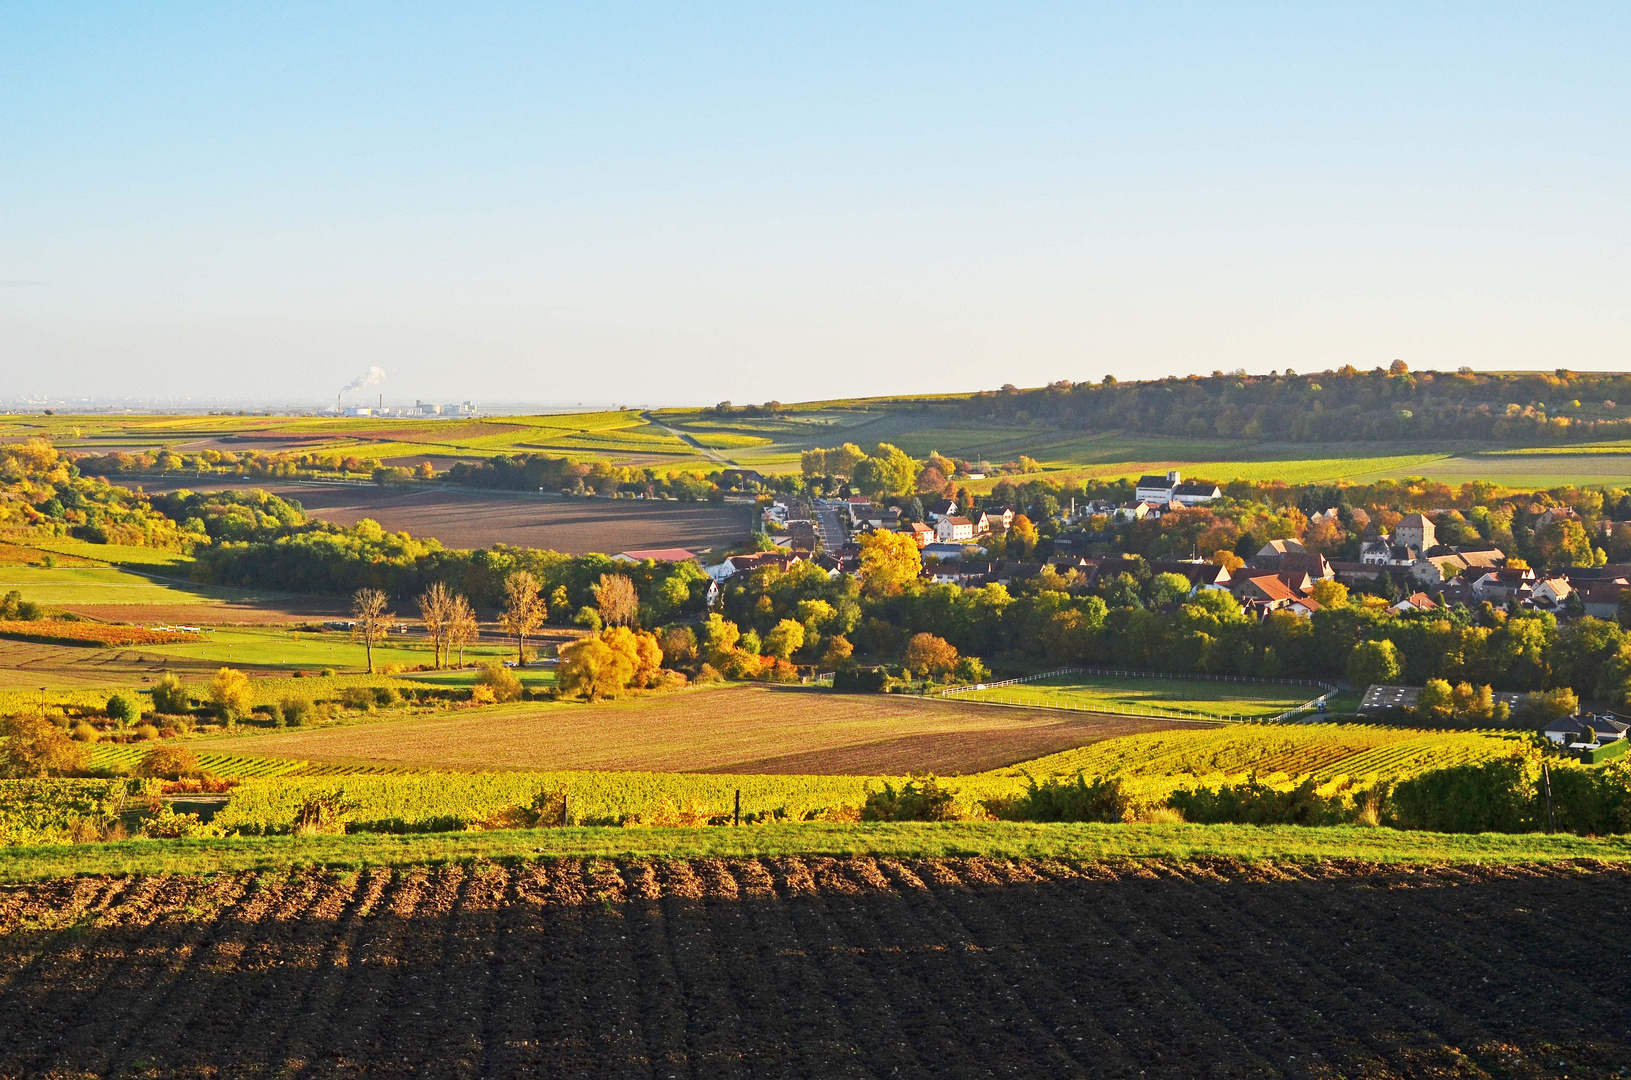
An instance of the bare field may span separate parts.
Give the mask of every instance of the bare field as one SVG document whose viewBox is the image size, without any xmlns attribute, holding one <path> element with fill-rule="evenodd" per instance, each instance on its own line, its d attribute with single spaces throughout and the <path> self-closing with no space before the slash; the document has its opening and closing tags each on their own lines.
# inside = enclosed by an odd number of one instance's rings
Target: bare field
<svg viewBox="0 0 1631 1080">
<path fill-rule="evenodd" d="M 719 504 L 545 497 L 524 493 L 469 492 L 447 488 L 392 488 L 339 484 L 218 482 L 196 485 L 198 490 L 259 489 L 299 501 L 312 516 L 347 526 L 369 517 L 391 531 L 406 531 L 417 537 L 433 537 L 449 548 L 485 548 L 497 543 L 555 550 L 575 554 L 657 547 L 683 547 L 698 550 L 735 544 L 750 536 L 752 507 Z M 169 490 L 190 485 L 178 482 L 143 485 L 150 491 Z"/>
<path fill-rule="evenodd" d="M 586 769 L 810 775 L 899 775 L 920 770 L 949 775 L 985 771 L 1121 735 L 1190 726 L 1149 718 L 1030 712 L 962 702 L 752 685 L 650 696 L 602 704 L 538 703 L 498 710 L 383 721 L 334 728 L 210 739 L 199 747 L 214 752 L 353 764 L 394 764 L 423 768 L 547 770 Z"/>
<path fill-rule="evenodd" d="M 1631 872 L 1577 865 L 1406 869 L 1365 864 L 850 858 L 472 863 L 413 868 L 64 879 L 0 890 L 0 1076 L 833 1077 L 1028 1076 L 1369 1078 L 1619 1076 L 1631 1053 L 1622 1009 L 1631 981 L 1619 952 L 1560 913 L 1623 911 Z"/>
</svg>

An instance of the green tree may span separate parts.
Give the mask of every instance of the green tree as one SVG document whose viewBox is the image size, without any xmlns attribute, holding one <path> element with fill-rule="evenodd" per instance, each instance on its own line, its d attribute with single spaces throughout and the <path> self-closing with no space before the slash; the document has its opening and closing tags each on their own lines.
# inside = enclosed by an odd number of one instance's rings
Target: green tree
<svg viewBox="0 0 1631 1080">
<path fill-rule="evenodd" d="M 915 542 L 906 534 L 883 531 L 876 531 L 862 537 L 859 575 L 869 591 L 877 595 L 897 592 L 918 579 L 922 569 L 921 554 Z"/>
<path fill-rule="evenodd" d="M 1349 682 L 1357 689 L 1376 684 L 1389 684 L 1397 681 L 1402 671 L 1400 654 L 1391 640 L 1377 640 L 1363 641 L 1354 646 L 1348 658 L 1346 674 Z"/>
<path fill-rule="evenodd" d="M 802 624 L 791 619 L 781 619 L 764 638 L 764 652 L 781 660 L 789 660 L 793 653 L 803 647 L 805 639 L 805 630 Z"/>
</svg>

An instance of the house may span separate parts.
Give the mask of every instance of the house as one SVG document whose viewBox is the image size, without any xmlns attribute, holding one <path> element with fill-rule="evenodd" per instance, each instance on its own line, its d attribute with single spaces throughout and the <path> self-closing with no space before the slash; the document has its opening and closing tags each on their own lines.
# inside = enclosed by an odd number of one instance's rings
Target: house
<svg viewBox="0 0 1631 1080">
<path fill-rule="evenodd" d="M 1394 614 L 1399 614 L 1416 611 L 1435 611 L 1440 607 L 1424 593 L 1416 592 L 1389 607 L 1388 611 Z"/>
<path fill-rule="evenodd" d="M 1179 484 L 1173 489 L 1172 500 L 1189 507 L 1209 502 L 1222 497 L 1222 490 L 1214 483 L 1191 481 Z"/>
<path fill-rule="evenodd" d="M 964 545 L 956 543 L 949 543 L 937 542 L 925 546 L 921 553 L 923 558 L 937 558 L 941 560 L 957 560 L 961 558 L 964 550 Z"/>
<path fill-rule="evenodd" d="M 1275 575 L 1270 573 L 1232 580 L 1230 590 L 1236 598 L 1244 603 L 1251 603 L 1265 612 L 1283 608 L 1303 598 Z"/>
<path fill-rule="evenodd" d="M 913 522 L 905 531 L 909 534 L 921 549 L 925 546 L 934 542 L 936 538 L 935 530 L 922 522 Z"/>
<path fill-rule="evenodd" d="M 785 571 L 793 565 L 804 560 L 799 555 L 785 551 L 755 552 L 731 556 L 715 566 L 705 568 L 705 572 L 716 582 L 723 582 L 738 574 L 750 573 L 755 570 L 769 566 Z"/>
<path fill-rule="evenodd" d="M 1248 561 L 1252 566 L 1263 569 L 1275 569 L 1286 555 L 1291 554 L 1304 555 L 1308 553 L 1301 541 L 1294 539 L 1278 539 L 1267 542 Z"/>
<path fill-rule="evenodd" d="M 1304 618 L 1311 618 L 1313 613 L 1321 609 L 1322 605 L 1310 597 L 1298 597 L 1285 606 L 1285 610 Z"/>
<path fill-rule="evenodd" d="M 936 522 L 944 517 L 956 515 L 958 511 L 957 502 L 948 499 L 937 502 L 929 506 L 926 512 L 926 516 L 930 522 Z"/>
<path fill-rule="evenodd" d="M 1436 584 L 1462 574 L 1499 568 L 1507 561 L 1503 551 L 1497 548 L 1454 548 L 1451 553 L 1419 558 L 1411 567 L 1411 575 L 1422 584 Z"/>
<path fill-rule="evenodd" d="M 658 549 L 637 549 L 621 552 L 611 557 L 611 561 L 628 564 L 639 564 L 649 560 L 662 563 L 674 563 L 697 560 L 696 554 L 684 548 L 660 548 Z"/>
<path fill-rule="evenodd" d="M 1192 592 L 1201 589 L 1219 589 L 1227 591 L 1230 578 L 1229 572 L 1222 567 L 1215 564 L 1199 561 L 1177 560 L 1152 560 L 1150 564 L 1151 575 L 1174 574 L 1186 578 L 1190 583 Z"/>
<path fill-rule="evenodd" d="M 1420 513 L 1413 513 L 1403 518 L 1393 529 L 1392 540 L 1395 545 L 1411 547 L 1424 552 L 1437 546 L 1436 528 L 1428 518 Z"/>
<path fill-rule="evenodd" d="M 1573 749 L 1596 749 L 1604 744 L 1627 738 L 1631 726 L 1612 714 L 1603 713 L 1568 717 L 1548 723 L 1542 732 L 1547 739 Z M 1585 731 L 1589 727 L 1592 733 L 1588 740 Z"/>
<path fill-rule="evenodd" d="M 1471 580 L 1471 587 L 1478 600 L 1500 603 L 1515 599 L 1520 601 L 1529 597 L 1535 578 L 1533 571 L 1527 568 L 1518 569 L 1503 568 L 1483 572 Z"/>
<path fill-rule="evenodd" d="M 1176 471 L 1170 471 L 1163 476 L 1158 474 L 1148 474 L 1140 477 L 1135 486 L 1134 498 L 1136 502 L 1146 502 L 1156 505 L 1164 505 L 1172 501 L 1175 490 L 1181 483 L 1181 474 Z"/>
<path fill-rule="evenodd" d="M 1143 521 L 1154 511 L 1156 519 L 1159 519 L 1159 512 L 1152 504 L 1142 501 L 1132 504 L 1125 504 L 1116 508 L 1114 514 L 1116 519 L 1122 521 Z"/>
<path fill-rule="evenodd" d="M 991 515 L 984 512 L 980 512 L 972 519 L 974 528 L 975 535 L 983 536 L 991 534 L 993 530 L 992 519 Z"/>
<path fill-rule="evenodd" d="M 1368 565 L 1387 567 L 1410 566 L 1420 559 L 1420 549 L 1406 545 L 1395 543 L 1392 538 L 1384 535 L 1364 543 L 1361 549 L 1361 561 Z"/>
<path fill-rule="evenodd" d="M 1303 552 L 1289 552 L 1281 557 L 1276 568 L 1282 575 L 1290 573 L 1305 573 L 1311 578 L 1318 580 L 1328 580 L 1335 577 L 1335 571 L 1323 555 Z"/>
<path fill-rule="evenodd" d="M 1011 528 L 1017 513 L 1012 507 L 1004 507 L 985 511 L 990 521 L 992 531 L 1001 531 L 1005 533 Z"/>
<path fill-rule="evenodd" d="M 1561 507 L 1549 508 L 1538 516 L 1532 526 L 1535 533 L 1539 533 L 1551 525 L 1559 521 L 1581 521 L 1580 515 L 1571 507 Z"/>
<path fill-rule="evenodd" d="M 1588 615 L 1612 621 L 1616 619 L 1621 595 L 1631 584 L 1626 578 L 1622 577 L 1611 580 L 1582 583 L 1575 586 Z"/>
<path fill-rule="evenodd" d="M 973 522 L 968 518 L 957 516 L 941 517 L 934 528 L 937 541 L 944 542 L 969 541 L 975 537 L 975 527 Z"/>
<path fill-rule="evenodd" d="M 1555 608 L 1562 604 L 1574 591 L 1568 580 L 1560 576 L 1549 576 L 1544 578 L 1538 578 L 1531 587 L 1531 599 L 1540 607 Z"/>
</svg>

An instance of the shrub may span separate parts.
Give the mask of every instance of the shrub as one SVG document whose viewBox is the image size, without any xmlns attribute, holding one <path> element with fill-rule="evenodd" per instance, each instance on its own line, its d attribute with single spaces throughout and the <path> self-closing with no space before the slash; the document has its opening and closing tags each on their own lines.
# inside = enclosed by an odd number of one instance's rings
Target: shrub
<svg viewBox="0 0 1631 1080">
<path fill-rule="evenodd" d="M 477 684 L 471 689 L 470 704 L 479 706 L 495 704 L 497 699 L 492 688 L 485 684 Z"/>
<path fill-rule="evenodd" d="M 372 688 L 364 686 L 354 686 L 341 689 L 340 700 L 342 705 L 347 708 L 362 711 L 371 711 L 375 705 L 376 699 Z"/>
<path fill-rule="evenodd" d="M 1314 780 L 1308 779 L 1291 791 L 1278 791 L 1253 779 L 1241 785 L 1223 785 L 1215 790 L 1176 791 L 1169 797 L 1169 805 L 1180 812 L 1187 821 L 1205 824 L 1255 824 L 1331 825 L 1351 821 L 1354 816 L 1340 797 L 1326 797 L 1318 794 Z"/>
<path fill-rule="evenodd" d="M 1402 781 L 1392 789 L 1390 807 L 1392 822 L 1404 828 L 1460 833 L 1533 831 L 1541 824 L 1536 812 L 1538 762 L 1530 755 L 1516 755 L 1502 759 L 1435 770 Z"/>
<path fill-rule="evenodd" d="M 1051 777 L 1041 784 L 1029 777 L 1026 793 L 1005 798 L 986 800 L 983 805 L 995 817 L 1004 820 L 1044 822 L 1121 822 L 1129 807 L 1129 799 L 1123 792 L 1121 782 L 1114 778 L 1096 778 L 1090 784 L 1079 771 L 1073 781 L 1063 782 Z"/>
<path fill-rule="evenodd" d="M 182 714 L 190 709 L 190 698 L 181 680 L 175 674 L 166 672 L 152 689 L 151 694 L 154 710 L 163 714 Z"/>
<path fill-rule="evenodd" d="M 145 723 L 137 726 L 135 733 L 138 738 L 145 741 L 151 741 L 156 740 L 160 737 L 158 728 L 151 723 Z"/>
<path fill-rule="evenodd" d="M 82 773 L 88 766 L 90 755 L 88 747 L 74 741 L 61 729 L 37 712 L 6 718 L 0 722 L 0 733 L 5 736 L 4 746 L 0 748 L 0 772 L 7 777 L 21 779 L 68 776 Z"/>
<path fill-rule="evenodd" d="M 381 707 L 391 707 L 399 705 L 403 702 L 403 695 L 394 687 L 386 686 L 375 688 L 374 693 L 375 704 Z"/>
<path fill-rule="evenodd" d="M 288 726 L 300 726 L 304 724 L 311 718 L 312 704 L 308 699 L 292 694 L 283 696 L 277 705 L 279 719 Z"/>
<path fill-rule="evenodd" d="M 954 792 L 940 786 L 936 778 L 930 775 L 910 778 L 898 792 L 886 781 L 882 791 L 868 790 L 860 815 L 861 821 L 952 821 L 957 819 L 953 806 Z"/>
<path fill-rule="evenodd" d="M 140 718 L 139 704 L 123 694 L 117 693 L 110 696 L 105 709 L 106 715 L 121 726 L 127 725 L 136 721 Z"/>
<path fill-rule="evenodd" d="M 158 810 L 143 821 L 141 828 L 142 834 L 150 838 L 173 839 L 209 834 L 214 831 L 195 814 L 177 814 L 169 804 L 161 804 Z"/>
<path fill-rule="evenodd" d="M 835 690 L 851 692 L 872 693 L 881 693 L 888 687 L 889 677 L 883 668 L 854 668 L 835 671 L 833 686 Z"/>
<path fill-rule="evenodd" d="M 519 699 L 522 691 L 522 684 L 518 676 L 512 671 L 493 661 L 482 666 L 476 680 L 476 685 L 486 687 L 491 691 L 493 700 L 497 702 L 511 702 Z"/>
<path fill-rule="evenodd" d="M 345 833 L 345 821 L 357 808 L 357 804 L 347 799 L 343 790 L 318 792 L 307 795 L 294 815 L 293 832 L 296 836 Z"/>
<path fill-rule="evenodd" d="M 694 681 L 700 685 L 716 683 L 724 680 L 722 675 L 712 664 L 704 663 L 699 669 Z"/>
<path fill-rule="evenodd" d="M 100 738 L 100 732 L 93 726 L 84 720 L 74 723 L 69 736 L 77 742 L 86 743 L 94 743 Z"/>
<path fill-rule="evenodd" d="M 174 743 L 162 743 L 149 750 L 138 765 L 137 775 L 144 777 L 173 780 L 199 775 L 200 771 L 196 756 L 184 746 Z"/>
</svg>

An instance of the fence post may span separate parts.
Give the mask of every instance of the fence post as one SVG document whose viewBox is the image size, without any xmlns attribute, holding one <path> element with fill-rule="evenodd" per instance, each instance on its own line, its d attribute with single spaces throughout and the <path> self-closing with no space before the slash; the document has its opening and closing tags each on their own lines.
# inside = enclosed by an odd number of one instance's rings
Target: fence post
<svg viewBox="0 0 1631 1080">
<path fill-rule="evenodd" d="M 740 789 L 736 789 L 733 816 L 733 826 L 740 826 L 740 816 L 741 818 L 740 807 L 741 800 L 740 795 Z"/>
</svg>

